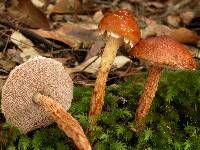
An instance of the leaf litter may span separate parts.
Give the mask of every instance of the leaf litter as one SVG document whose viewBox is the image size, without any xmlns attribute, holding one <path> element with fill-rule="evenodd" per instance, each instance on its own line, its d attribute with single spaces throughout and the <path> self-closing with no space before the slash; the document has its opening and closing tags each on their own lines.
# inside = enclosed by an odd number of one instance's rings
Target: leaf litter
<svg viewBox="0 0 200 150">
<path fill-rule="evenodd" d="M 25 32 L 13 31 L 16 28 L 12 28 L 12 32 L 6 32 L 6 36 L 1 34 L 0 39 L 5 40 L 8 36 L 9 44 L 4 46 L 4 52 L 0 51 L 1 57 L 1 69 L 0 73 L 8 75 L 10 70 L 19 64 L 35 56 L 41 55 L 59 60 L 73 73 L 80 74 L 87 72 L 95 75 L 98 69 L 101 52 L 105 44 L 103 39 L 98 32 L 98 24 L 103 15 L 107 10 L 130 9 L 136 13 L 140 28 L 141 26 L 142 39 L 151 36 L 168 35 L 189 46 L 194 57 L 199 58 L 199 36 L 195 28 L 187 28 L 190 24 L 198 15 L 199 2 L 195 1 L 185 0 L 180 2 L 175 0 L 165 1 L 148 1 L 144 2 L 135 0 L 106 2 L 104 1 L 97 1 L 93 2 L 89 1 L 71 0 L 55 0 L 51 1 L 45 0 L 33 0 L 29 1 L 21 0 L 14 0 L 11 2 L 2 3 L 0 15 L 2 19 L 0 28 L 2 31 L 10 29 L 9 25 L 2 23 L 5 21 L 13 23 L 18 27 L 25 29 Z M 115 65 L 118 69 L 123 68 L 127 62 L 131 62 L 127 54 L 127 46 L 122 46 L 118 53 L 119 57 L 116 57 L 117 60 Z M 47 48 L 43 42 L 37 42 L 38 37 L 27 32 L 27 30 L 47 40 L 47 42 L 52 42 L 59 47 Z M 133 62 L 133 66 L 137 68 L 137 63 Z M 99 58 L 96 61 L 92 62 L 95 58 Z M 13 50 L 16 53 L 9 53 Z"/>
<path fill-rule="evenodd" d="M 16 66 L 31 58 L 39 55 L 49 57 L 62 62 L 66 69 L 72 77 L 75 83 L 85 86 L 93 86 L 95 81 L 95 76 L 99 66 L 102 50 L 105 45 L 103 38 L 98 33 L 98 23 L 105 13 L 109 11 L 121 9 L 128 9 L 135 12 L 142 34 L 142 38 L 161 35 L 168 35 L 183 43 L 189 48 L 192 55 L 196 58 L 198 63 L 200 58 L 199 47 L 200 49 L 200 2 L 197 0 L 185 0 L 181 1 L 175 0 L 147 0 L 143 1 L 139 0 L 131 0 L 123 1 L 115 0 L 111 1 L 69 0 L 33 0 L 29 1 L 25 0 L 13 0 L 9 1 L 0 1 L 0 42 L 0 92 L 11 70 Z M 146 67 L 144 63 L 137 60 L 131 60 L 128 56 L 128 50 L 126 46 L 122 46 L 118 52 L 108 79 L 109 84 L 115 85 L 119 83 L 112 79 L 122 78 L 126 79 L 142 70 Z M 8 141 L 0 135 L 1 139 L 5 145 Z"/>
</svg>

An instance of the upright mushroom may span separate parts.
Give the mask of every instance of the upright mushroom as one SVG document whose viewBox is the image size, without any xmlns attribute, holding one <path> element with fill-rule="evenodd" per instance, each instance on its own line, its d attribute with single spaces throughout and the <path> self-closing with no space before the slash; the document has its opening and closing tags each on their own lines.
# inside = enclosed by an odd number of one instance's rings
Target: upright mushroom
<svg viewBox="0 0 200 150">
<path fill-rule="evenodd" d="M 6 119 L 19 129 L 21 133 L 26 133 L 41 127 L 44 127 L 56 121 L 58 125 L 74 142 L 79 149 L 87 150 L 91 150 L 90 144 L 86 137 L 82 128 L 78 122 L 66 111 L 70 107 L 73 96 L 73 84 L 71 79 L 64 69 L 62 64 L 52 59 L 46 58 L 40 56 L 35 58 L 31 59 L 12 70 L 2 90 L 2 102 L 1 100 L 2 111 L 5 115 Z"/>
<path fill-rule="evenodd" d="M 196 64 L 192 57 L 192 56 L 185 46 L 177 41 L 173 39 L 168 36 L 161 36 L 157 37 L 152 37 L 142 40 L 130 51 L 130 55 L 143 60 L 147 62 L 150 66 L 147 80 L 145 84 L 144 90 L 139 101 L 138 107 L 136 111 L 135 117 L 135 121 L 138 128 L 138 130 L 143 128 L 145 119 L 147 116 L 153 101 L 160 77 L 161 73 L 164 68 L 185 69 L 189 69 L 193 70 L 196 68 Z"/>
<path fill-rule="evenodd" d="M 98 69 L 97 76 L 97 77 L 92 97 L 91 102 L 89 114 L 91 124 L 95 123 L 92 117 L 93 116 L 94 116 L 101 113 L 101 110 L 104 103 L 105 90 L 107 77 L 115 57 L 116 57 L 117 52 L 117 48 L 118 49 L 124 40 L 128 45 L 129 43 L 132 48 L 136 43 L 138 43 L 140 39 L 140 31 L 135 19 L 135 17 L 133 13 L 127 10 L 118 10 L 120 11 L 111 12 L 106 14 L 102 19 L 99 24 L 99 29 L 101 33 L 102 33 L 106 32 L 107 40 L 106 45 L 103 52 L 99 70 Z"/>
</svg>

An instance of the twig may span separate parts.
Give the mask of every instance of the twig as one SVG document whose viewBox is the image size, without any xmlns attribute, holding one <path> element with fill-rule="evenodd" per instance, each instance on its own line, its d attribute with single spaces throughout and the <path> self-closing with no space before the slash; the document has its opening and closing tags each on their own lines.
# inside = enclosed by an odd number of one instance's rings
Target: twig
<svg viewBox="0 0 200 150">
<path fill-rule="evenodd" d="M 8 76 L 5 75 L 5 76 L 0 75 L 0 79 L 4 79 L 3 80 L 7 79 Z M 6 73 L 8 73 L 7 71 Z M 0 68 L 0 70 L 1 70 L 1 69 Z"/>
<path fill-rule="evenodd" d="M 98 55 L 96 59 L 95 59 L 90 63 L 84 67 L 81 71 L 81 72 L 85 72 L 83 71 L 85 70 L 93 63 L 101 56 Z"/>
<path fill-rule="evenodd" d="M 7 38 L 5 46 L 2 52 L 3 52 L 3 56 L 4 55 L 9 42 L 10 38 L 10 36 L 7 36 Z"/>
<path fill-rule="evenodd" d="M 83 48 L 75 49 L 70 48 L 66 48 L 64 49 L 59 49 L 55 51 L 51 52 L 51 54 L 56 54 L 62 52 L 66 52 L 77 51 L 84 52 L 88 52 L 88 50 Z"/>
<path fill-rule="evenodd" d="M 8 27 L 18 30 L 25 36 L 28 38 L 32 39 L 39 42 L 39 43 L 43 43 L 44 44 L 50 49 L 61 49 L 61 46 L 60 46 L 49 41 L 37 34 L 24 27 L 20 27 L 20 26 L 14 24 L 14 23 L 4 20 L 0 20 L 0 24 L 1 24 Z"/>
<path fill-rule="evenodd" d="M 15 38 L 12 38 L 11 36 L 4 32 L 4 33 L 0 34 L 0 38 L 2 40 L 5 42 L 7 42 L 8 42 L 6 46 L 8 45 L 10 39 L 12 39 L 24 45 L 31 47 L 35 47 L 37 46 L 33 46 L 29 44 L 28 44 L 25 42 L 19 40 Z M 3 36 L 7 37 L 7 40 L 5 41 L 5 40 L 1 38 Z M 3 49 L 3 53 L 4 55 L 4 51 Z M 1 30 L 0 32 L 1 33 Z M 9 39 L 9 40 L 8 41 L 8 39 Z"/>
</svg>

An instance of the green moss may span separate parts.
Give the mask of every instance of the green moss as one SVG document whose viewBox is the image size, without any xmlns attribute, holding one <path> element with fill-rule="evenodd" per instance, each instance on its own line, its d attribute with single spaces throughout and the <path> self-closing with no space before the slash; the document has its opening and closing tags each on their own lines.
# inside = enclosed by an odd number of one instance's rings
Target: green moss
<svg viewBox="0 0 200 150">
<path fill-rule="evenodd" d="M 102 114 L 97 117 L 98 124 L 93 127 L 94 134 L 93 138 L 88 136 L 94 148 L 98 150 L 124 150 L 128 149 L 132 150 L 134 149 L 141 150 L 146 149 L 151 150 L 169 150 L 173 149 L 178 150 L 200 149 L 200 117 L 198 116 L 200 111 L 200 71 L 191 72 L 187 71 L 183 72 L 179 71 L 173 72 L 165 71 L 162 75 L 153 105 L 147 119 L 147 128 L 138 134 L 135 133 L 133 128 L 135 126 L 133 121 L 134 113 L 137 107 L 138 100 L 142 92 L 147 75 L 146 73 L 141 73 L 133 77 L 124 83 L 117 85 L 112 85 L 108 87 Z M 74 149 L 74 145 L 70 139 L 61 131 L 58 128 L 55 124 L 43 129 L 39 129 L 26 135 L 20 135 L 18 131 L 10 133 L 10 129 L 14 129 L 10 126 L 4 126 L 4 137 L 11 139 L 3 146 L 9 149 L 17 148 L 23 150 L 30 149 L 38 150 L 49 149 Z M 86 130 L 89 124 L 88 123 L 87 113 L 89 109 L 90 100 L 92 92 L 92 87 L 86 87 L 76 86 L 74 89 L 74 99 L 70 111 L 75 118 L 79 121 L 85 130 Z"/>
</svg>

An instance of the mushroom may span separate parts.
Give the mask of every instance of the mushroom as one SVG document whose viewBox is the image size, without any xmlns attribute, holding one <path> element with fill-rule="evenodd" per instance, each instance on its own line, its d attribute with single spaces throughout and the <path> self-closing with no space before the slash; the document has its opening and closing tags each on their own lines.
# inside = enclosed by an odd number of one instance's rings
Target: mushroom
<svg viewBox="0 0 200 150">
<path fill-rule="evenodd" d="M 97 73 L 97 77 L 96 81 L 91 100 L 90 110 L 89 112 L 90 124 L 94 124 L 93 116 L 94 116 L 101 113 L 101 110 L 104 103 L 105 90 L 107 77 L 117 53 L 117 49 L 122 45 L 123 41 L 128 44 L 132 47 L 137 43 L 139 42 L 140 38 L 140 31 L 135 19 L 135 17 L 133 13 L 127 10 L 118 10 L 120 11 L 111 12 L 106 14 L 101 20 L 99 24 L 99 29 L 102 34 L 106 31 L 107 40 L 106 45 L 103 52 L 99 70 L 98 71 Z"/>
<path fill-rule="evenodd" d="M 150 66 L 148 73 L 148 77 L 146 82 L 145 85 L 144 90 L 140 98 L 137 110 L 136 109 L 135 120 L 138 130 L 143 129 L 145 125 L 144 124 L 145 119 L 147 116 L 155 96 L 155 93 L 157 89 L 159 80 L 163 69 L 165 68 L 184 69 L 188 69 L 195 70 L 196 66 L 196 64 L 192 57 L 192 56 L 185 46 L 177 41 L 169 37 L 164 35 L 165 36 L 152 37 L 142 40 L 129 52 L 129 55 L 143 60 L 147 62 Z"/>
<path fill-rule="evenodd" d="M 49 125 L 55 121 L 62 130 L 71 138 L 79 149 L 86 150 L 91 150 L 90 144 L 85 135 L 83 130 L 78 121 L 73 118 L 69 112 L 64 111 L 69 109 L 73 95 L 73 84 L 71 79 L 68 73 L 64 69 L 62 64 L 52 59 L 39 56 L 29 60 L 13 69 L 10 74 L 5 84 L 2 89 L 2 100 L 1 102 L 2 110 L 7 120 L 20 130 L 21 133 L 25 134 L 30 131 L 34 130 L 38 128 L 45 127 Z"/>
</svg>

